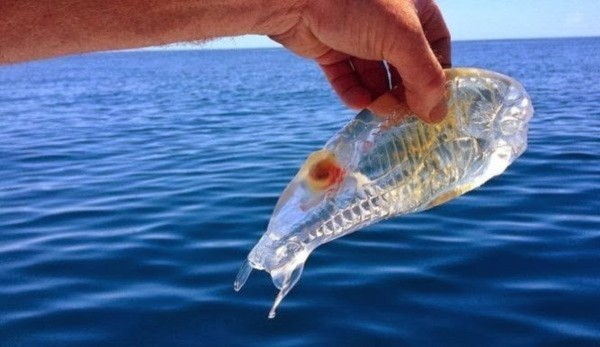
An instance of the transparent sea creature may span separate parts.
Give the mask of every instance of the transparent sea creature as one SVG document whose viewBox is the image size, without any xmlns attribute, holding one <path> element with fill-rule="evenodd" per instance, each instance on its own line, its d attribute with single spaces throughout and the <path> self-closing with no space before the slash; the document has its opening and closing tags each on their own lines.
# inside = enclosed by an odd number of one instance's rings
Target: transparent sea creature
<svg viewBox="0 0 600 347">
<path fill-rule="evenodd" d="M 274 210 L 266 232 L 251 251 L 242 266 L 234 283 L 236 292 L 242 287 L 253 269 L 264 270 L 269 273 L 275 286 L 280 289 L 268 317 L 274 318 L 276 309 L 300 277 L 306 260 L 316 247 L 384 219 L 424 210 L 443 203 L 481 185 L 494 176 L 501 174 L 526 149 L 528 124 L 533 112 L 531 101 L 521 85 L 509 77 L 489 71 L 474 69 L 448 69 L 446 73 L 447 116 L 440 124 L 429 125 L 401 110 L 374 113 L 368 109 L 362 111 L 320 150 L 311 154 L 282 194 Z M 386 95 L 374 102 L 385 105 Z"/>
</svg>

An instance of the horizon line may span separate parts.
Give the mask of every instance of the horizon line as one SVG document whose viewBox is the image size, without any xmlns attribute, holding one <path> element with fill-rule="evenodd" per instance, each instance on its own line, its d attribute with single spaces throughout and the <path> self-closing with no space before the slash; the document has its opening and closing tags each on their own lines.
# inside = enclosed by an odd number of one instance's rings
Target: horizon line
<svg viewBox="0 0 600 347">
<path fill-rule="evenodd" d="M 253 46 L 231 47 L 211 47 L 206 45 L 216 41 L 214 40 L 203 42 L 192 42 L 194 41 L 173 43 L 157 46 L 151 46 L 131 49 L 108 51 L 109 52 L 124 52 L 147 51 L 185 51 L 208 50 L 240 50 L 263 49 L 284 49 L 286 48 L 276 43 L 272 46 Z M 581 36 L 567 36 L 545 37 L 529 37 L 507 38 L 492 38 L 460 39 L 452 40 L 451 43 L 472 42 L 505 41 L 545 40 L 568 39 L 581 39 L 600 38 L 600 35 L 585 35 Z M 235 37 L 227 37 L 230 39 L 235 39 Z"/>
</svg>

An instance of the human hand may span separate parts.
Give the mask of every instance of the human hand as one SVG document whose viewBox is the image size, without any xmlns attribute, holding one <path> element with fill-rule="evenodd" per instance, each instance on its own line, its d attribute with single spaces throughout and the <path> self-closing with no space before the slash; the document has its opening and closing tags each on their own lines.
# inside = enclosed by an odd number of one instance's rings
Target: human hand
<svg viewBox="0 0 600 347">
<path fill-rule="evenodd" d="M 445 79 L 442 67 L 451 67 L 450 46 L 450 35 L 439 9 L 433 0 L 305 0 L 299 20 L 276 35 L 269 35 L 273 39 L 299 55 L 313 59 L 320 65 L 333 88 L 348 106 L 359 109 L 366 107 L 376 98 L 389 90 L 390 85 L 395 88 L 391 91 L 399 105 L 405 104 L 424 121 L 431 123 L 439 122 L 446 115 L 442 99 Z M 384 61 L 389 62 L 391 81 L 384 65 Z"/>
<path fill-rule="evenodd" d="M 442 16 L 433 0 L 232 0 L 175 2 L 169 1 L 152 1 L 151 5 L 135 0 L 112 0 L 108 2 L 83 2 L 75 0 L 48 0 L 43 2 L 14 0 L 0 1 L 0 63 L 12 63 L 67 54 L 131 48 L 185 41 L 204 40 L 217 37 L 247 34 L 266 34 L 300 55 L 314 59 L 319 63 L 334 89 L 345 103 L 354 108 L 375 107 L 383 102 L 369 103 L 388 90 L 390 84 L 395 87 L 383 104 L 386 110 L 406 109 L 406 105 L 424 121 L 437 122 L 445 115 L 444 103 L 436 107 L 443 95 L 444 76 L 441 66 L 450 67 L 450 37 Z M 391 63 L 389 82 L 382 61 Z M 30 29 L 23 32 L 22 26 Z"/>
</svg>

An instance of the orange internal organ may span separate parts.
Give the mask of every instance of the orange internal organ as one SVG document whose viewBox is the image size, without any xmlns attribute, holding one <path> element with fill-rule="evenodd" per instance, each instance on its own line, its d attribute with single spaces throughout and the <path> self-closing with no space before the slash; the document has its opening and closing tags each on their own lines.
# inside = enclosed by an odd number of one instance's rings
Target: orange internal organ
<svg viewBox="0 0 600 347">
<path fill-rule="evenodd" d="M 328 151 L 321 151 L 313 154 L 309 159 L 307 163 L 308 170 L 307 181 L 309 188 L 314 191 L 323 191 L 328 190 L 338 185 L 344 179 L 344 170 L 337 161 L 334 154 Z"/>
</svg>

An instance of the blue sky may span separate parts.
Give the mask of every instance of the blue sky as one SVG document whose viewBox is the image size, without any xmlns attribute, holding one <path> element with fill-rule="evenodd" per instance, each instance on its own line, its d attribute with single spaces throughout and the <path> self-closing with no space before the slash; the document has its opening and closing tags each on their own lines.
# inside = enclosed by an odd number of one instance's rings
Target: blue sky
<svg viewBox="0 0 600 347">
<path fill-rule="evenodd" d="M 437 0 L 438 4 L 444 14 L 447 23 L 455 40 L 469 40 L 523 38 L 561 37 L 588 36 L 600 36 L 600 0 Z M 252 36 L 244 36 L 235 38 L 227 38 L 211 41 L 202 45 L 206 48 L 236 48 L 259 47 L 273 47 L 277 45 L 266 37 Z"/>
</svg>

